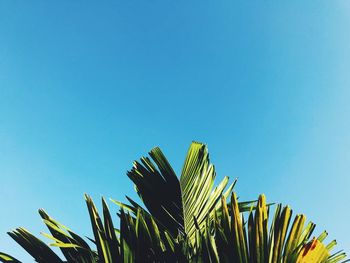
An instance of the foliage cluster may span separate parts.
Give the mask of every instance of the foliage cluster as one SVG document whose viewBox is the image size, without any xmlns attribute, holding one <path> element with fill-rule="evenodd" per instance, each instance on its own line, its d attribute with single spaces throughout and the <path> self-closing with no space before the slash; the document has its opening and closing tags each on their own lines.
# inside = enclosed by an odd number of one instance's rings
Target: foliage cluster
<svg viewBox="0 0 350 263">
<path fill-rule="evenodd" d="M 151 150 L 148 157 L 144 157 L 134 163 L 133 167 L 127 174 L 134 184 L 143 206 L 128 197 L 128 204 L 113 200 L 119 207 L 119 228 L 115 228 L 106 202 L 102 197 L 102 217 L 90 196 L 85 195 L 94 238 L 85 239 L 55 220 L 41 209 L 39 213 L 50 233 L 41 234 L 52 241 L 51 246 L 57 247 L 62 251 L 62 256 L 57 255 L 51 248 L 24 228 L 18 228 L 8 234 L 39 263 L 61 263 L 65 262 L 84 263 L 154 262 L 224 262 L 255 263 L 326 263 L 347 262 L 345 253 L 341 251 L 333 253 L 331 251 L 336 244 L 336 240 L 324 244 L 328 232 L 323 232 L 317 237 L 312 237 L 316 225 L 311 222 L 307 223 L 304 215 L 293 216 L 292 210 L 287 206 L 267 204 L 264 194 L 254 201 L 239 202 L 236 194 L 233 190 L 236 181 L 230 184 L 227 176 L 214 188 L 215 168 L 210 162 L 207 146 L 193 141 L 189 149 L 180 177 L 178 178 L 161 150 L 157 147 Z M 21 262 L 8 254 L 0 253 L 0 262 Z M 274 213 L 270 210 L 275 207 Z"/>
</svg>

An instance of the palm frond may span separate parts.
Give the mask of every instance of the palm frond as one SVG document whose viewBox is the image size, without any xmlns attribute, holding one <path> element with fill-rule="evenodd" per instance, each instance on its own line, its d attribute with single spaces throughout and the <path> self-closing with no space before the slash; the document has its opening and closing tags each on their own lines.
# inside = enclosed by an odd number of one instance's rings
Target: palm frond
<svg viewBox="0 0 350 263">
<path fill-rule="evenodd" d="M 318 238 L 311 238 L 316 225 L 311 222 L 304 227 L 306 219 L 304 215 L 299 215 L 295 216 L 292 226 L 290 224 L 292 217 L 292 210 L 287 206 L 277 205 L 270 229 L 268 229 L 269 213 L 269 207 L 266 203 L 265 195 L 261 195 L 258 200 L 257 209 L 249 213 L 248 222 L 245 224 L 244 213 L 240 212 L 237 200 L 236 194 L 233 192 L 230 205 L 232 213 L 230 215 L 225 198 L 222 198 L 221 217 L 214 216 L 213 224 L 207 223 L 205 234 L 210 232 L 215 241 L 215 246 L 218 252 L 217 256 L 221 262 L 236 262 L 245 263 L 249 262 L 260 263 L 322 263 L 348 262 L 346 261 L 341 261 L 347 257 L 343 251 L 331 254 L 332 249 L 336 244 L 335 240 L 326 245 L 323 242 L 327 236 L 327 232 L 323 232 Z"/>
<path fill-rule="evenodd" d="M 221 195 L 229 196 L 233 189 L 235 181 L 227 188 L 229 177 L 225 177 L 215 189 L 213 189 L 216 174 L 214 166 L 210 163 L 209 156 L 206 145 L 194 141 L 190 146 L 187 154 L 182 172 L 179 180 L 171 166 L 161 150 L 157 147 L 153 149 L 149 152 L 151 159 L 147 157 L 142 157 L 140 162 L 135 161 L 133 167 L 127 174 L 134 184 L 137 192 L 143 203 L 149 212 L 155 219 L 162 229 L 166 229 L 175 237 L 180 233 L 188 235 L 193 242 L 194 234 L 195 230 L 194 219 L 195 217 L 201 229 L 205 224 L 206 216 L 212 216 L 214 210 L 218 209 L 221 205 L 220 201 Z M 144 208 L 128 197 L 131 206 L 114 200 L 114 202 L 124 209 L 127 209 L 135 214 L 138 209 Z M 253 203 L 246 203 L 241 205 L 242 209 L 245 209 Z"/>
<path fill-rule="evenodd" d="M 22 262 L 13 257 L 7 254 L 0 252 L 0 262 L 5 262 L 16 263 L 20 263 Z"/>
<path fill-rule="evenodd" d="M 53 246 L 59 247 L 62 252 L 68 262 L 76 262 L 80 263 L 91 262 L 96 262 L 97 255 L 89 246 L 82 237 L 81 237 L 68 228 L 57 221 L 51 217 L 42 209 L 40 209 L 39 213 L 51 234 L 52 235 L 41 233 L 46 237 L 55 242 L 51 243 L 52 247 Z"/>
<path fill-rule="evenodd" d="M 24 228 L 17 228 L 17 229 L 13 231 L 8 233 L 11 237 L 29 253 L 37 262 L 42 263 L 52 262 L 53 263 L 63 263 L 63 262 L 47 245 Z"/>
<path fill-rule="evenodd" d="M 114 263 L 122 262 L 120 261 L 119 246 L 119 242 L 117 238 L 111 217 L 106 202 L 102 197 L 103 213 L 104 217 L 102 221 L 92 199 L 87 195 L 85 195 L 85 198 L 90 217 L 91 224 L 94 236 L 94 242 L 97 248 L 99 262 Z"/>
</svg>

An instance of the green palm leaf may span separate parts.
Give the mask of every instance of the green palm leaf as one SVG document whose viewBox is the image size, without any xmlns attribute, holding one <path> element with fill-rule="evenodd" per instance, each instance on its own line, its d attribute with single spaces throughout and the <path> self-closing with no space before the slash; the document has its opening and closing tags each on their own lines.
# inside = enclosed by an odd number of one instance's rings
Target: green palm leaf
<svg viewBox="0 0 350 263">
<path fill-rule="evenodd" d="M 275 213 L 271 223 L 270 231 L 268 231 L 269 207 L 266 203 L 264 194 L 259 197 L 257 207 L 255 211 L 249 213 L 248 223 L 244 224 L 244 214 L 240 212 L 236 196 L 233 192 L 230 205 L 232 213 L 230 214 L 224 198 L 222 199 L 221 216 L 214 216 L 214 224 L 207 224 L 205 233 L 210 233 L 214 239 L 217 250 L 217 256 L 220 262 L 234 262 L 245 263 L 249 262 L 260 263 L 322 263 L 349 262 L 343 260 L 347 257 L 342 251 L 332 254 L 331 253 L 332 248 L 337 244 L 334 240 L 327 245 L 323 243 L 328 234 L 324 232 L 317 238 L 310 238 L 315 228 L 315 224 L 310 223 L 305 227 L 305 215 L 297 215 L 294 219 L 293 223 L 290 227 L 292 216 L 292 210 L 287 206 L 277 205 Z M 211 259 L 207 258 L 204 262 Z"/>
<path fill-rule="evenodd" d="M 95 244 L 97 248 L 99 263 L 116 263 L 120 262 L 119 246 L 119 242 L 117 238 L 111 217 L 106 203 L 104 199 L 102 199 L 104 219 L 102 221 L 96 208 L 91 198 L 87 195 L 85 195 L 86 202 L 90 217 L 92 228 L 94 234 L 95 240 Z"/>
<path fill-rule="evenodd" d="M 96 257 L 97 255 L 81 237 L 68 228 L 49 216 L 44 210 L 40 209 L 39 213 L 50 232 L 52 236 L 43 233 L 44 236 L 54 241 L 51 245 L 56 246 L 60 248 L 67 261 L 72 262 L 82 263 L 89 262 L 95 262 Z"/>
<path fill-rule="evenodd" d="M 20 261 L 13 257 L 7 254 L 0 252 L 0 261 L 3 262 L 9 262 L 16 263 L 20 263 Z"/>
<path fill-rule="evenodd" d="M 177 236 L 179 232 L 189 236 L 191 241 L 194 241 L 195 235 L 195 225 L 194 220 L 197 220 L 199 227 L 202 228 L 205 224 L 206 218 L 213 215 L 213 211 L 219 208 L 221 204 L 220 199 L 222 195 L 228 196 L 233 189 L 234 183 L 230 185 L 224 193 L 228 183 L 228 177 L 225 177 L 217 187 L 213 189 L 215 177 L 215 168 L 210 162 L 207 148 L 204 144 L 193 142 L 190 147 L 187 154 L 180 178 L 179 180 L 174 171 L 161 150 L 157 147 L 151 150 L 149 154 L 151 158 L 145 157 L 141 158 L 141 162 L 135 161 L 132 169 L 127 173 L 130 179 L 134 182 L 136 191 L 149 212 L 163 229 L 167 229 L 173 236 Z M 141 206 L 131 199 L 129 199 L 131 206 L 115 201 L 118 205 L 135 213 Z"/>
<path fill-rule="evenodd" d="M 17 228 L 17 229 L 13 231 L 8 233 L 11 237 L 29 253 L 37 262 L 42 263 L 46 263 L 50 262 L 55 263 L 61 263 L 63 262 L 47 245 L 24 228 Z"/>
</svg>

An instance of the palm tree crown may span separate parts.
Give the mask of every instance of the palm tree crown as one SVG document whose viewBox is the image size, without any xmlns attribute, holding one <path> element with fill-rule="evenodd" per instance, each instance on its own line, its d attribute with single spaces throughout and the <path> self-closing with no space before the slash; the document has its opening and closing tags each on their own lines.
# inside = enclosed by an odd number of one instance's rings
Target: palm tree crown
<svg viewBox="0 0 350 263">
<path fill-rule="evenodd" d="M 324 244 L 327 234 L 326 230 L 317 237 L 312 237 L 316 225 L 311 222 L 307 223 L 304 215 L 293 216 L 290 206 L 277 205 L 271 218 L 273 204 L 267 204 L 265 196 L 261 194 L 256 201 L 239 202 L 236 194 L 233 190 L 236 180 L 230 184 L 227 176 L 214 188 L 214 181 L 216 176 L 215 168 L 210 162 L 206 145 L 194 141 L 189 148 L 180 177 L 177 176 L 161 150 L 157 147 L 150 151 L 149 156 L 134 162 L 133 167 L 127 174 L 134 184 L 137 193 L 144 205 L 141 205 L 127 196 L 128 203 L 112 200 L 119 208 L 119 228 L 115 228 L 106 202 L 102 197 L 102 218 L 89 195 L 85 197 L 94 236 L 86 240 L 48 215 L 44 210 L 40 209 L 39 213 L 51 234 L 42 234 L 52 241 L 51 246 L 57 247 L 62 251 L 63 259 L 59 256 L 47 245 L 24 228 L 18 228 L 8 234 L 39 263 L 61 263 L 65 262 L 90 263 L 147 262 L 227 262 L 250 263 L 326 263 L 347 262 L 345 253 L 341 251 L 332 254 L 336 241 Z M 0 262 L 21 262 L 8 254 L 0 253 Z"/>
</svg>

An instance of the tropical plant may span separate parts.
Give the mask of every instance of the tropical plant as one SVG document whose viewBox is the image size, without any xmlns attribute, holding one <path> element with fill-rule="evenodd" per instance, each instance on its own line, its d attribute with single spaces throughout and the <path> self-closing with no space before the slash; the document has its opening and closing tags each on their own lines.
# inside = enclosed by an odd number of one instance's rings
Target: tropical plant
<svg viewBox="0 0 350 263">
<path fill-rule="evenodd" d="M 345 253 L 341 251 L 330 254 L 337 241 L 332 241 L 327 245 L 323 244 L 328 232 L 323 232 L 316 238 L 312 236 L 315 226 L 314 222 L 306 224 L 305 215 L 297 215 L 293 218 L 291 208 L 277 204 L 273 218 L 269 216 L 272 205 L 266 203 L 265 196 L 261 194 L 257 201 L 239 202 L 233 189 L 236 181 L 229 185 L 227 176 L 214 189 L 215 167 L 210 163 L 207 148 L 204 144 L 193 142 L 190 147 L 179 179 L 160 149 L 156 147 L 149 152 L 150 157 L 144 157 L 138 162 L 134 162 L 134 166 L 127 174 L 134 184 L 136 190 L 144 205 L 140 205 L 127 196 L 128 204 L 113 200 L 119 207 L 119 229 L 115 228 L 106 201 L 102 198 L 102 218 L 89 195 L 85 195 L 86 202 L 92 227 L 93 237 L 86 240 L 48 215 L 43 209 L 39 210 L 40 215 L 50 232 L 43 235 L 53 241 L 51 246 L 58 247 L 63 254 L 59 257 L 51 248 L 24 228 L 18 228 L 8 234 L 39 263 L 59 263 L 66 262 L 89 263 L 145 262 L 220 262 L 259 263 L 325 263 L 347 262 Z M 0 262 L 21 262 L 8 254 L 0 253 Z"/>
</svg>

